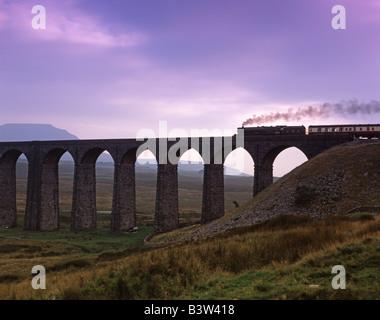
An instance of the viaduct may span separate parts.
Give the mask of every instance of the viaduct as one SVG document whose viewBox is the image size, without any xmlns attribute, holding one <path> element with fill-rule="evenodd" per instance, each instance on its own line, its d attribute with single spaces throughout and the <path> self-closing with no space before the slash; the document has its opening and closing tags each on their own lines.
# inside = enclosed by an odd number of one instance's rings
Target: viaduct
<svg viewBox="0 0 380 320">
<path fill-rule="evenodd" d="M 136 225 L 135 172 L 135 164 L 137 157 L 148 148 L 156 157 L 158 162 L 154 232 L 164 232 L 177 228 L 179 224 L 178 201 L 178 163 L 180 156 L 190 149 L 197 150 L 204 160 L 204 175 L 201 223 L 207 223 L 224 215 L 224 168 L 223 164 L 229 153 L 238 148 L 244 148 L 251 156 L 254 162 L 254 182 L 253 195 L 257 194 L 273 182 L 273 163 L 278 154 L 286 148 L 295 147 L 302 151 L 309 159 L 330 147 L 352 140 L 350 136 L 298 135 L 244 135 L 244 129 L 239 129 L 236 135 L 225 137 L 194 137 L 146 139 L 142 141 L 135 139 L 84 140 L 52 141 L 0 142 L 0 227 L 12 228 L 16 226 L 16 163 L 21 154 L 25 155 L 28 161 L 28 174 L 24 229 L 32 231 L 53 231 L 59 229 L 59 194 L 58 163 L 64 153 L 69 152 L 75 163 L 71 220 L 71 231 L 77 231 L 96 228 L 96 191 L 95 170 L 97 157 L 104 151 L 108 151 L 114 160 L 114 172 L 113 201 L 111 217 L 111 231 L 121 232 L 133 229 Z"/>
</svg>

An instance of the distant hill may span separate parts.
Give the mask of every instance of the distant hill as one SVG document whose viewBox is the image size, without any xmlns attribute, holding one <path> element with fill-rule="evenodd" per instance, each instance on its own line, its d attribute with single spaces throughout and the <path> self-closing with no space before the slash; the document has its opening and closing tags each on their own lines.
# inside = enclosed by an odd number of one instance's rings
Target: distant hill
<svg viewBox="0 0 380 320">
<path fill-rule="evenodd" d="M 42 141 L 51 140 L 78 140 L 79 138 L 65 130 L 59 129 L 49 124 L 5 124 L 0 126 L 0 142 L 23 141 L 29 141 L 38 140 Z"/>
<path fill-rule="evenodd" d="M 40 141 L 59 140 L 79 140 L 79 138 L 65 130 L 61 129 L 55 127 L 50 124 L 29 124 L 16 123 L 12 124 L 5 124 L 0 126 L 0 142 L 28 141 L 32 141 L 36 140 Z M 69 161 L 73 158 L 67 154 L 62 157 L 62 160 Z M 25 156 L 23 154 L 20 158 L 21 160 L 25 160 Z"/>
</svg>

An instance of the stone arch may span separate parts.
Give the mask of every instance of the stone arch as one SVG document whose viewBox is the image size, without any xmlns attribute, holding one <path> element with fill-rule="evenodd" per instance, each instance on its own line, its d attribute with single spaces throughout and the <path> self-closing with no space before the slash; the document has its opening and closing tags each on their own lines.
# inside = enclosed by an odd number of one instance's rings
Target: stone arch
<svg viewBox="0 0 380 320">
<path fill-rule="evenodd" d="M 234 154 L 239 153 L 238 155 L 239 157 L 243 155 L 246 156 L 242 159 L 239 158 L 238 161 L 239 162 L 235 167 L 234 165 L 235 168 L 241 170 L 239 171 L 249 170 L 253 175 L 253 171 L 254 167 L 250 168 L 247 166 L 250 166 L 253 162 L 253 166 L 255 164 L 255 160 L 251 153 L 246 149 L 243 147 L 238 147 L 231 150 L 227 153 L 225 155 L 223 164 L 226 166 L 228 163 L 229 158 L 233 156 Z M 244 162 L 248 161 L 248 165 Z"/>
<path fill-rule="evenodd" d="M 280 145 L 268 151 L 265 156 L 263 160 L 263 165 L 267 167 L 272 166 L 278 155 L 283 151 L 290 148 L 296 148 L 299 150 L 308 158 L 307 153 L 301 149 L 303 148 L 295 145 Z"/>
<path fill-rule="evenodd" d="M 155 149 L 152 150 L 152 149 L 148 147 L 144 149 L 141 149 L 141 148 L 136 151 L 136 158 L 139 158 L 140 157 L 142 153 L 147 152 L 148 152 L 153 155 L 153 156 L 157 163 L 158 163 L 158 151 L 157 153 Z"/>
<path fill-rule="evenodd" d="M 99 157 L 103 152 L 107 151 L 106 149 L 98 147 L 94 147 L 86 151 L 82 157 L 79 164 L 94 165 Z"/>
<path fill-rule="evenodd" d="M 263 155 L 259 160 L 259 164 L 255 164 L 254 187 L 254 194 L 256 194 L 263 190 L 267 187 L 273 183 L 273 164 L 275 160 L 280 153 L 286 149 L 293 147 L 297 148 L 307 156 L 307 153 L 303 152 L 302 147 L 295 145 L 284 144 L 280 144 L 268 150 Z"/>
<path fill-rule="evenodd" d="M 248 151 L 242 147 L 238 147 L 230 152 L 226 157 L 224 163 L 224 181 L 225 203 L 225 208 L 227 212 L 233 211 L 235 208 L 248 201 L 252 198 L 252 193 L 254 181 L 253 177 L 255 164 L 254 159 Z M 243 176 L 240 174 L 245 174 L 248 176 Z"/>
<path fill-rule="evenodd" d="M 24 153 L 23 152 L 17 149 L 12 149 L 5 151 L 2 155 L 1 153 L 0 161 L 0 165 L 15 165 L 20 156 Z M 26 158 L 28 157 L 25 154 Z"/>
<path fill-rule="evenodd" d="M 136 207 L 137 223 L 140 223 L 144 225 L 151 225 L 154 221 L 156 213 L 157 202 L 156 204 L 157 193 L 158 160 L 156 154 L 151 149 L 147 148 L 141 152 L 135 154 L 137 155 L 135 164 L 136 180 Z"/>
<path fill-rule="evenodd" d="M 291 146 L 284 149 L 279 153 L 278 153 L 273 162 L 273 172 L 275 176 L 279 177 L 283 176 L 297 167 L 303 163 L 308 160 L 308 156 L 299 148 L 295 146 Z M 289 163 L 289 158 L 291 160 Z"/>
<path fill-rule="evenodd" d="M 190 138 L 177 138 L 171 142 L 170 139 L 167 143 L 167 153 L 166 157 L 167 159 L 166 163 L 167 163 L 174 165 L 178 165 L 180 160 L 185 153 L 192 149 L 189 145 L 190 144 L 189 139 Z M 165 159 L 165 156 L 161 154 L 159 158 L 161 161 Z"/>
<path fill-rule="evenodd" d="M 15 149 L 10 149 L 1 154 L 0 161 L 0 227 L 6 228 L 17 227 L 17 192 L 16 188 L 17 184 L 16 175 L 16 165 L 18 160 L 23 153 L 21 150 Z M 29 161 L 28 157 L 24 154 L 27 160 L 29 166 Z M 29 171 L 29 167 L 28 173 L 26 178 L 28 182 Z M 27 186 L 25 189 L 25 194 L 27 191 Z"/>
<path fill-rule="evenodd" d="M 202 145 L 203 152 L 209 153 L 204 158 L 206 164 L 219 164 L 223 165 L 228 155 L 236 149 L 236 144 L 233 137 L 228 137 L 218 136 L 216 137 L 212 137 L 209 143 L 206 147 L 203 142 Z M 204 139 L 202 137 L 202 142 Z"/>
<path fill-rule="evenodd" d="M 187 154 L 192 153 L 190 160 L 189 158 L 188 161 L 190 162 L 199 161 L 199 160 L 204 163 L 203 157 L 202 156 L 198 150 L 194 148 L 188 148 L 187 150 L 180 153 L 180 160 Z"/>
<path fill-rule="evenodd" d="M 199 151 L 193 148 L 191 148 L 181 154 L 179 161 L 178 184 L 178 196 L 179 218 L 181 223 L 198 223 L 201 217 L 203 193 L 202 191 L 203 187 L 204 165 L 204 161 Z"/>
<path fill-rule="evenodd" d="M 74 161 L 74 158 L 68 150 L 61 148 L 55 148 L 50 150 L 46 153 L 46 154 L 43 159 L 42 164 L 53 165 L 58 165 L 59 162 L 62 156 L 67 152 L 73 159 Z"/>
<path fill-rule="evenodd" d="M 137 154 L 138 147 L 130 149 L 122 156 L 121 160 L 121 164 L 135 164 L 138 157 Z"/>
</svg>

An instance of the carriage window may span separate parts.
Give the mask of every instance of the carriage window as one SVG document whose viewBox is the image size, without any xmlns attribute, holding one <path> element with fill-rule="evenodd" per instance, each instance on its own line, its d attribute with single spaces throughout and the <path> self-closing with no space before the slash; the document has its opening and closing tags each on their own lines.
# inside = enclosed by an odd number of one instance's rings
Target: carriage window
<svg viewBox="0 0 380 320">
<path fill-rule="evenodd" d="M 362 127 L 360 127 L 360 131 L 362 131 Z"/>
<path fill-rule="evenodd" d="M 370 131 L 370 127 L 367 127 L 367 131 Z"/>
<path fill-rule="evenodd" d="M 328 132 L 328 128 L 325 128 L 325 132 Z"/>
<path fill-rule="evenodd" d="M 318 128 L 318 132 L 321 132 L 322 129 L 320 128 Z"/>
<path fill-rule="evenodd" d="M 339 128 L 339 131 L 342 132 L 343 132 L 343 128 Z"/>
<path fill-rule="evenodd" d="M 374 131 L 374 127 L 372 127 L 372 131 Z"/>
</svg>

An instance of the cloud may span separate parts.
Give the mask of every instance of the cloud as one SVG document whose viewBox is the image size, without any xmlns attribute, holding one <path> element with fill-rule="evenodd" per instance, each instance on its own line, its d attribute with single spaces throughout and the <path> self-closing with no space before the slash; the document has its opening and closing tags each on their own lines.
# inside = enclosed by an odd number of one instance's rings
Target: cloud
<svg viewBox="0 0 380 320">
<path fill-rule="evenodd" d="M 98 16 L 93 15 L 74 6 L 73 2 L 65 2 L 49 1 L 44 5 L 46 12 L 46 30 L 34 30 L 31 24 L 33 17 L 37 14 L 32 14 L 31 10 L 33 6 L 29 1 L 13 2 L 8 2 L 0 1 L 0 30 L 11 31 L 18 39 L 30 41 L 59 41 L 69 43 L 99 46 L 104 47 L 134 47 L 143 44 L 147 39 L 146 35 L 139 31 L 135 30 L 129 30 L 124 26 L 118 26 L 105 22 Z"/>
<path fill-rule="evenodd" d="M 138 32 L 132 31 L 112 32 L 111 29 L 101 24 L 96 18 L 89 16 L 82 12 L 75 10 L 68 16 L 64 16 L 56 12 L 54 12 L 50 15 L 47 30 L 47 39 L 54 40 L 61 40 L 69 42 L 110 47 L 132 47 L 140 45 L 146 40 L 145 36 Z"/>
</svg>

